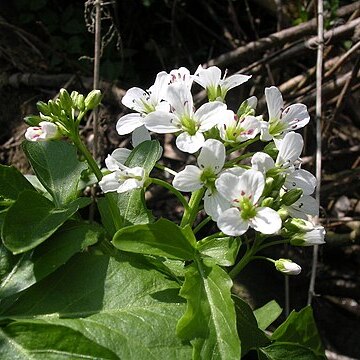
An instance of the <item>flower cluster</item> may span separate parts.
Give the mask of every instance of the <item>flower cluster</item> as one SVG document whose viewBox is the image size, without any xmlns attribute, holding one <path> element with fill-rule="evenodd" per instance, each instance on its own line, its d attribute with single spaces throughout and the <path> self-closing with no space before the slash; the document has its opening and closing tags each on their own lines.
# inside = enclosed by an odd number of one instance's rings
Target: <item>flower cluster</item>
<svg viewBox="0 0 360 360">
<path fill-rule="evenodd" d="M 268 117 L 256 114 L 257 98 L 253 96 L 245 100 L 235 112 L 227 107 L 225 97 L 229 90 L 248 81 L 252 76 L 237 74 L 222 78 L 220 69 L 214 66 L 205 69 L 200 66 L 192 76 L 186 68 L 175 69 L 169 73 L 162 72 L 157 75 L 155 82 L 149 89 L 130 88 L 121 102 L 136 113 L 126 114 L 118 120 L 116 128 L 120 136 L 133 132 L 133 140 L 140 138 L 137 134 L 141 130 L 160 134 L 172 133 L 176 135 L 176 146 L 182 151 L 193 154 L 197 157 L 197 164 L 188 165 L 174 177 L 172 185 L 181 192 L 193 192 L 204 188 L 204 212 L 216 222 L 219 229 L 226 235 L 235 236 L 243 235 L 250 227 L 265 235 L 285 233 L 293 245 L 309 245 L 323 243 L 325 228 L 311 224 L 310 217 L 318 214 L 318 204 L 311 195 L 316 187 L 316 178 L 309 172 L 301 168 L 300 156 L 303 148 L 303 137 L 294 131 L 305 126 L 310 119 L 306 106 L 302 104 L 295 104 L 285 107 L 281 92 L 274 85 L 265 89 L 265 96 L 268 112 Z M 194 82 L 205 88 L 208 98 L 207 102 L 196 109 L 191 91 Z M 249 153 L 236 157 L 236 150 L 242 149 L 256 140 L 269 143 L 263 150 L 254 154 Z M 298 226 L 290 226 L 284 227 L 283 222 L 287 224 L 293 219 L 306 221 L 307 230 L 299 230 Z"/>
<path fill-rule="evenodd" d="M 285 107 L 281 92 L 273 86 L 264 89 L 268 115 L 257 114 L 257 98 L 252 96 L 242 102 L 236 112 L 228 108 L 225 99 L 228 91 L 247 82 L 252 76 L 237 74 L 222 77 L 220 69 L 214 66 L 205 69 L 200 65 L 194 74 L 184 67 L 157 74 L 154 84 L 147 90 L 135 87 L 128 90 L 122 100 L 123 105 L 133 111 L 117 120 L 116 129 L 119 135 L 132 134 L 132 143 L 134 147 L 144 141 L 151 139 L 151 133 L 163 134 L 170 133 L 175 135 L 177 149 L 196 156 L 196 163 L 188 166 L 179 172 L 170 171 L 174 176 L 172 186 L 175 194 L 184 198 L 179 192 L 198 194 L 203 198 L 203 209 L 209 219 L 215 221 L 222 234 L 235 237 L 243 235 L 251 228 L 265 238 L 271 236 L 282 236 L 285 241 L 297 246 L 304 246 L 324 243 L 325 232 L 323 226 L 315 226 L 311 221 L 311 217 L 317 215 L 319 206 L 312 195 L 316 186 L 316 178 L 309 172 L 301 168 L 301 155 L 303 148 L 303 137 L 294 131 L 306 126 L 310 119 L 306 106 L 302 104 L 295 104 Z M 92 91 L 86 98 L 75 92 L 70 95 L 63 89 L 58 99 L 47 104 L 39 102 L 40 117 L 35 118 L 35 126 L 27 130 L 25 137 L 31 141 L 42 141 L 59 136 L 59 130 L 70 137 L 76 129 L 71 123 L 77 125 L 84 114 L 99 104 L 102 94 Z M 140 166 L 130 167 L 125 165 L 130 153 L 129 149 L 117 149 L 105 159 L 106 175 L 98 174 L 99 185 L 104 193 L 113 192 L 121 193 L 138 188 L 144 188 L 149 184 L 147 171 Z M 192 89 L 194 83 L 205 89 L 208 101 L 199 107 L 195 106 Z M 277 269 L 288 274 L 298 274 L 300 267 L 281 258 L 276 264 Z M 246 147 L 256 141 L 262 142 L 262 150 L 254 153 L 246 152 Z M 188 207 L 196 213 L 201 207 L 193 208 L 190 200 Z"/>
</svg>

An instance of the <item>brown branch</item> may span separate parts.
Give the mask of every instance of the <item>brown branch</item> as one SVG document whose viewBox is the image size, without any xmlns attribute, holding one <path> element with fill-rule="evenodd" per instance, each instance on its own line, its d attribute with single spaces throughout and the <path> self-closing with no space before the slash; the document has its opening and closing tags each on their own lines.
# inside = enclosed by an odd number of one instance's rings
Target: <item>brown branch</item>
<svg viewBox="0 0 360 360">
<path fill-rule="evenodd" d="M 209 61 L 205 66 L 210 66 L 214 65 L 219 66 L 227 66 L 234 63 L 244 63 L 252 61 L 262 53 L 275 46 L 281 46 L 287 43 L 298 40 L 307 35 L 312 35 L 316 33 L 316 18 L 309 21 L 280 31 L 272 34 L 269 36 L 249 43 L 234 50 L 221 55 L 218 57 Z M 339 8 L 337 12 L 337 17 L 342 17 L 350 14 L 358 9 L 360 5 L 360 1 L 355 2 L 355 3 Z"/>
</svg>

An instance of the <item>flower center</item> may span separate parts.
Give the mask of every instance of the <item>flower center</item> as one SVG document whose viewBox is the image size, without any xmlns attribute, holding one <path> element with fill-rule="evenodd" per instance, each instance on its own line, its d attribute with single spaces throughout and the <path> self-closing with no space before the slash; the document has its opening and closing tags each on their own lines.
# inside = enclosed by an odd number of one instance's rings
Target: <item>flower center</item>
<svg viewBox="0 0 360 360">
<path fill-rule="evenodd" d="M 255 217 L 256 215 L 256 206 L 254 206 L 251 200 L 251 195 L 246 196 L 245 194 L 241 194 L 241 197 L 232 201 L 235 203 L 237 207 L 239 207 L 241 211 L 241 217 L 245 220 L 247 220 Z"/>
<path fill-rule="evenodd" d="M 187 116 L 183 116 L 181 119 L 181 126 L 184 131 L 188 133 L 192 136 L 196 134 L 196 133 L 199 128 L 199 126 L 196 121 L 195 121 L 191 118 Z"/>
<path fill-rule="evenodd" d="M 208 188 L 213 192 L 215 189 L 215 181 L 217 177 L 212 168 L 205 168 L 202 173 L 200 177 L 200 181 Z"/>
</svg>

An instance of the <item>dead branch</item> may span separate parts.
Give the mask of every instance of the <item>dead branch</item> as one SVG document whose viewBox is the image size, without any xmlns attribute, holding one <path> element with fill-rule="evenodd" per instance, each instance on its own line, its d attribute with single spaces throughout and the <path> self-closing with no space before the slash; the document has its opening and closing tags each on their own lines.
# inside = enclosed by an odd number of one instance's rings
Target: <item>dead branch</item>
<svg viewBox="0 0 360 360">
<path fill-rule="evenodd" d="M 215 65 L 218 66 L 227 66 L 236 63 L 244 63 L 252 61 L 258 57 L 260 53 L 262 53 L 275 46 L 281 46 L 287 43 L 301 39 L 305 36 L 316 34 L 316 20 L 315 18 L 307 22 L 280 31 L 272 34 L 269 36 L 249 43 L 236 49 L 221 55 L 218 57 L 209 61 L 205 66 L 207 67 Z M 360 1 L 355 2 L 355 3 L 339 8 L 337 12 L 337 17 L 344 17 L 356 11 L 360 6 Z"/>
</svg>

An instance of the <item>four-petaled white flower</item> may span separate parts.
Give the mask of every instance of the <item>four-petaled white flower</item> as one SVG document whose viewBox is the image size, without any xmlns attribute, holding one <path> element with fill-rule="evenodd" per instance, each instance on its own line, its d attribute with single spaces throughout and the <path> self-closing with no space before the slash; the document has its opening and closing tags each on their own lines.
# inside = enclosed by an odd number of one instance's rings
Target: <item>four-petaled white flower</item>
<svg viewBox="0 0 360 360">
<path fill-rule="evenodd" d="M 121 193 L 138 188 L 142 188 L 146 179 L 146 173 L 144 168 L 140 167 L 136 167 L 130 168 L 122 164 L 127 158 L 129 151 L 124 151 L 125 149 L 115 149 L 112 154 L 107 156 L 105 160 L 106 167 L 112 172 L 106 175 L 100 180 L 99 185 L 104 193 L 117 191 L 115 192 Z"/>
<path fill-rule="evenodd" d="M 310 120 L 306 105 L 299 103 L 293 104 L 285 108 L 284 107 L 284 102 L 281 93 L 277 87 L 273 86 L 265 89 L 265 96 L 268 109 L 269 118 L 269 122 L 263 121 L 262 124 L 262 130 L 261 139 L 267 141 L 272 139 L 282 137 L 286 133 L 304 127 Z"/>
<path fill-rule="evenodd" d="M 263 174 L 258 171 L 250 169 L 245 171 L 242 176 L 238 176 L 228 173 L 223 174 L 216 180 L 215 185 L 218 191 L 222 194 L 224 198 L 230 201 L 232 207 L 221 214 L 217 220 L 217 224 L 220 230 L 224 233 L 231 236 L 239 236 L 243 234 L 248 230 L 249 226 L 264 234 L 273 234 L 280 230 L 282 223 L 279 214 L 274 210 L 268 207 L 259 207 L 258 202 L 264 189 L 265 181 Z"/>
<path fill-rule="evenodd" d="M 192 94 L 187 86 L 181 83 L 176 83 L 169 85 L 166 99 L 171 107 L 171 112 L 162 111 L 162 110 L 151 112 L 145 119 L 145 125 L 147 129 L 156 133 L 175 133 L 180 132 L 176 139 L 176 144 L 179 149 L 184 152 L 193 153 L 200 149 L 204 145 L 205 139 L 203 133 L 209 130 L 219 123 L 224 121 L 228 117 L 233 117 L 233 112 L 227 109 L 226 105 L 221 102 L 216 101 L 204 104 L 198 109 L 194 110 Z"/>
<path fill-rule="evenodd" d="M 170 79 L 170 75 L 163 71 L 157 74 L 155 82 L 147 91 L 137 87 L 130 88 L 126 93 L 122 99 L 122 104 L 137 112 L 124 115 L 118 121 L 116 125 L 116 129 L 120 136 L 131 133 L 136 129 L 144 125 L 144 120 L 148 114 L 160 108 L 169 109 L 168 105 L 163 101 Z"/>
<path fill-rule="evenodd" d="M 225 163 L 225 146 L 220 141 L 213 139 L 209 139 L 205 141 L 197 160 L 198 166 L 192 165 L 188 165 L 174 177 L 173 186 L 177 189 L 184 192 L 192 192 L 197 190 L 204 186 L 207 188 L 204 197 L 204 209 L 207 214 L 211 216 L 213 220 L 216 220 L 221 213 L 230 207 L 230 203 L 226 200 L 223 197 L 215 188 L 215 180 L 219 175 Z"/>
<path fill-rule="evenodd" d="M 217 100 L 224 101 L 226 95 L 229 90 L 242 84 L 248 81 L 251 77 L 251 76 L 239 74 L 235 74 L 228 77 L 226 77 L 226 72 L 223 79 L 221 79 L 221 71 L 218 67 L 214 66 L 209 67 L 204 69 L 200 64 L 194 75 L 194 81 L 204 88 L 206 89 L 209 100 L 212 101 Z"/>
<path fill-rule="evenodd" d="M 38 142 L 45 141 L 59 137 L 59 130 L 57 125 L 53 123 L 47 121 L 43 121 L 39 123 L 39 126 L 31 127 L 28 128 L 25 133 L 25 138 L 30 141 L 34 142 Z"/>
<path fill-rule="evenodd" d="M 286 176 L 284 187 L 288 190 L 296 188 L 302 189 L 304 195 L 309 195 L 313 193 L 316 186 L 316 180 L 315 176 L 306 170 L 299 168 L 300 163 L 299 159 L 303 148 L 303 140 L 301 135 L 294 132 L 289 132 L 280 140 L 275 140 L 275 144 L 279 151 L 275 162 L 270 156 L 265 153 L 259 152 L 254 154 L 251 160 L 253 170 L 254 169 L 260 171 L 264 174 L 268 171 L 275 168 L 282 169 Z"/>
</svg>

